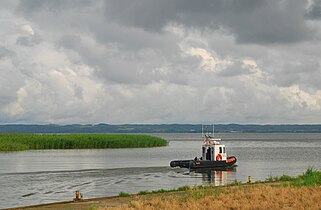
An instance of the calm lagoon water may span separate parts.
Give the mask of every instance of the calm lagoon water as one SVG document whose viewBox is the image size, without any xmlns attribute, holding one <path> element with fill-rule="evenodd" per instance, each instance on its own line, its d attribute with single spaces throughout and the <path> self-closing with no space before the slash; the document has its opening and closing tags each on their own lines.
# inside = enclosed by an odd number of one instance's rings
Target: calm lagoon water
<svg viewBox="0 0 321 210">
<path fill-rule="evenodd" d="M 310 165 L 321 170 L 321 134 L 303 134 L 285 133 L 277 134 L 273 133 L 261 134 L 228 133 L 226 134 L 216 134 L 216 138 L 222 138 L 222 143 L 226 144 L 228 154 L 238 157 L 238 167 L 232 171 L 212 171 L 204 173 L 189 172 L 188 169 L 173 169 L 169 167 L 169 161 L 177 159 L 191 159 L 200 155 L 202 142 L 199 134 L 152 134 L 169 140 L 168 146 L 156 148 L 128 149 L 71 150 L 49 150 L 0 153 L 0 208 L 5 208 L 36 204 L 71 200 L 78 189 L 86 198 L 100 197 L 116 195 L 120 192 L 136 193 L 140 191 L 162 189 L 171 189 L 186 185 L 196 185 L 205 184 L 222 185 L 236 180 L 245 182 L 250 174 L 253 180 L 264 180 L 270 176 L 291 175 L 301 175 Z"/>
</svg>

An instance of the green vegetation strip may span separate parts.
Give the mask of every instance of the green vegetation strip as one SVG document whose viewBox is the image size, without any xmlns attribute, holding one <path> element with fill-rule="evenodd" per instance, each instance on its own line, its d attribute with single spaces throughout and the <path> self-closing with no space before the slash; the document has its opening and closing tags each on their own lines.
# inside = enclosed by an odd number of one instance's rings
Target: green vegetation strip
<svg viewBox="0 0 321 210">
<path fill-rule="evenodd" d="M 280 177 L 269 178 L 264 182 L 284 182 L 284 186 L 302 187 L 303 186 L 321 186 L 321 171 L 319 170 L 317 170 L 312 167 L 309 167 L 306 172 L 301 175 L 296 177 L 292 177 L 287 175 L 284 175 Z"/>
<path fill-rule="evenodd" d="M 135 148 L 167 146 L 167 141 L 161 138 L 156 137 L 148 135 L 134 134 L 0 134 L 0 152 L 11 151 L 31 150 L 48 149 L 89 149 L 112 148 Z"/>
<path fill-rule="evenodd" d="M 272 176 L 263 181 L 258 180 L 258 181 L 251 183 L 246 183 L 246 184 L 275 183 L 282 183 L 284 187 L 292 186 L 293 187 L 314 186 L 321 186 L 321 171 L 316 169 L 312 167 L 309 167 L 303 174 L 298 176 L 292 177 L 287 175 L 283 175 L 279 177 L 272 177 Z M 236 180 L 235 181 L 227 185 L 232 186 L 239 186 L 245 184 Z"/>
<path fill-rule="evenodd" d="M 259 181 L 251 183 L 244 183 L 237 181 L 231 183 L 224 186 L 239 186 L 255 184 L 274 183 L 280 183 L 278 182 L 284 183 L 276 186 L 286 187 L 290 186 L 294 187 L 315 186 L 321 186 L 321 171 L 317 170 L 310 166 L 303 174 L 299 176 L 293 177 L 286 175 L 279 177 L 270 177 L 264 181 Z M 211 195 L 217 195 L 226 192 L 224 188 L 211 185 L 202 185 L 193 187 L 187 186 L 183 186 L 176 189 L 162 189 L 150 191 L 141 191 L 136 194 L 138 195 L 142 195 L 160 193 L 176 192 L 183 191 L 189 191 L 193 193 L 197 198 L 206 196 Z M 120 192 L 118 196 L 130 196 L 131 194 L 124 192 Z"/>
</svg>

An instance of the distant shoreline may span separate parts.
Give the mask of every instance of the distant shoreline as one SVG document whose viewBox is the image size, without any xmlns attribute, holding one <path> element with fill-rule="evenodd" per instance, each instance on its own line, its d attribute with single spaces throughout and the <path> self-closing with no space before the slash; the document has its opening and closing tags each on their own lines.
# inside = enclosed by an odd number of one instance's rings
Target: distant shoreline
<svg viewBox="0 0 321 210">
<path fill-rule="evenodd" d="M 44 125 L 30 124 L 4 124 L 0 125 L 0 133 L 202 133 L 202 124 L 128 124 L 116 125 L 99 123 L 101 124 L 78 124 L 62 125 L 48 124 Z M 215 133 L 321 133 L 321 124 L 288 124 L 270 125 L 248 124 L 214 124 Z M 208 130 L 212 132 L 212 125 L 208 125 Z"/>
</svg>

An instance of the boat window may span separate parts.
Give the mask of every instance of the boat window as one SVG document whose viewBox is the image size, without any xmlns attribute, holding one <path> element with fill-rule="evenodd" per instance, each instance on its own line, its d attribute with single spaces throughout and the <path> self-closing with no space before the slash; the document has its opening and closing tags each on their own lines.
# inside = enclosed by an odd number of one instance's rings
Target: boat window
<svg viewBox="0 0 321 210">
<path fill-rule="evenodd" d="M 206 160 L 211 160 L 211 149 L 209 146 L 206 153 Z"/>
<path fill-rule="evenodd" d="M 222 153 L 222 147 L 219 147 L 219 153 Z"/>
<path fill-rule="evenodd" d="M 226 153 L 226 149 L 227 148 L 223 147 L 223 153 Z"/>
</svg>

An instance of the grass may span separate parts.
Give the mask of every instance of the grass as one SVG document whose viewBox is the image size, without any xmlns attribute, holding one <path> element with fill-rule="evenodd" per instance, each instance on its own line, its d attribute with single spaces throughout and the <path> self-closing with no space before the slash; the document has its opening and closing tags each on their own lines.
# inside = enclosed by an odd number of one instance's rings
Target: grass
<svg viewBox="0 0 321 210">
<path fill-rule="evenodd" d="M 242 185 L 242 182 L 235 180 L 228 185 L 233 186 L 237 186 Z"/>
<path fill-rule="evenodd" d="M 268 186 L 261 185 L 254 187 L 254 184 L 250 187 L 242 186 L 230 187 L 224 191 L 212 193 L 214 191 L 203 193 L 207 191 L 194 191 L 190 190 L 185 193 L 178 196 L 173 195 L 169 197 L 155 196 L 150 199 L 145 199 L 140 197 L 134 198 L 127 204 L 116 207 L 99 207 L 98 210 L 123 209 L 121 210 L 130 209 L 149 209 L 147 210 L 165 209 L 170 210 L 185 209 L 206 210 L 204 209 L 237 210 L 250 210 L 254 209 L 258 210 L 269 209 L 320 209 L 321 205 L 320 201 L 321 195 L 320 187 L 303 187 L 299 188 L 295 187 L 272 187 L 267 184 Z"/>
<path fill-rule="evenodd" d="M 290 181 L 291 186 L 299 187 L 304 186 L 320 186 L 321 184 L 321 171 L 316 170 L 313 168 L 309 168 L 304 174 L 295 178 L 294 178 L 291 180 Z"/>
<path fill-rule="evenodd" d="M 120 192 L 119 195 L 121 197 L 129 196 L 130 194 L 126 192 Z"/>
<path fill-rule="evenodd" d="M 135 134 L 0 134 L 0 152 L 9 151 L 33 150 L 42 149 L 89 149 L 112 148 L 135 148 L 152 147 L 163 146 L 167 145 L 167 141 L 161 138 L 147 135 Z"/>
<path fill-rule="evenodd" d="M 150 191 L 141 191 L 137 194 L 140 195 L 153 194 L 160 193 L 175 192 L 181 191 L 185 191 L 191 188 L 188 186 L 183 186 L 181 187 L 180 187 L 176 189 L 161 189 Z"/>
<path fill-rule="evenodd" d="M 266 182 L 258 181 L 255 183 L 264 183 L 277 182 L 279 181 L 284 182 L 285 186 L 289 185 L 292 186 L 296 187 L 307 186 L 320 186 L 321 184 L 321 171 L 319 171 L 313 168 L 313 167 L 309 167 L 302 175 L 296 177 L 292 177 L 287 175 L 283 175 L 280 177 L 274 177 L 270 176 L 264 181 Z"/>
</svg>

